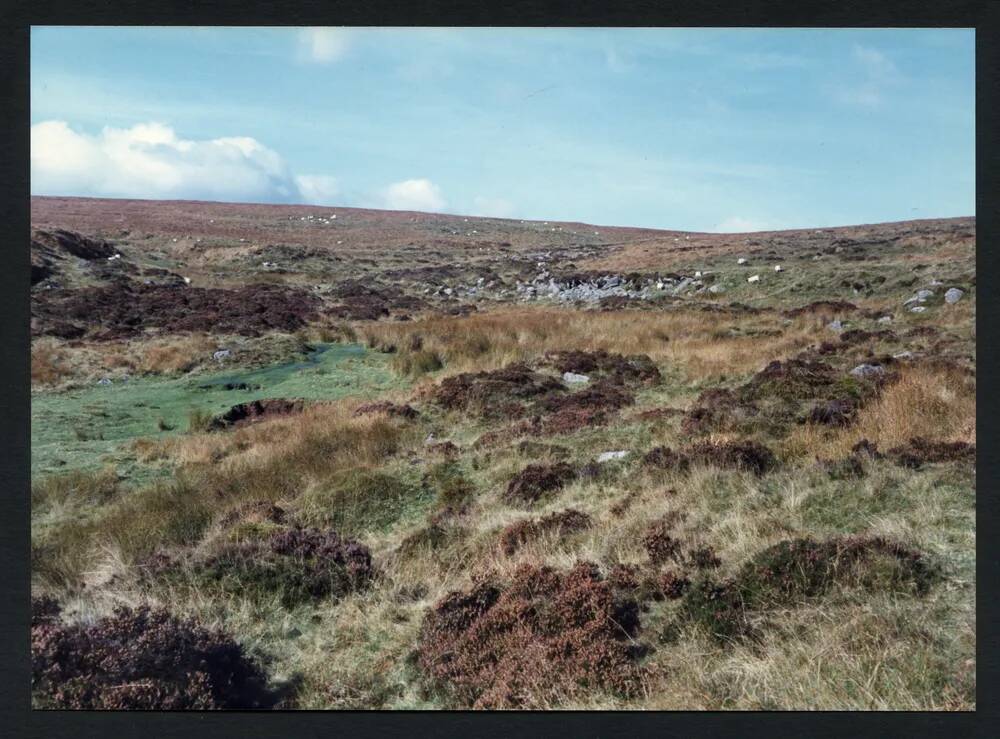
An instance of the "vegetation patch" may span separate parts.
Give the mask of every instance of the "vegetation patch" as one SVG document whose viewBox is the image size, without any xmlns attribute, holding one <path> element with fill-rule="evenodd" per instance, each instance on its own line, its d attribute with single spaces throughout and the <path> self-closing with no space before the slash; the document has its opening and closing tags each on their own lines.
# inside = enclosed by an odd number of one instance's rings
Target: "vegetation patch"
<svg viewBox="0 0 1000 739">
<path fill-rule="evenodd" d="M 656 447 L 646 454 L 643 460 L 644 466 L 660 469 L 673 469 L 686 472 L 692 465 L 700 465 L 745 470 L 760 476 L 777 466 L 777 459 L 769 448 L 753 441 L 717 443 L 705 442 L 696 444 L 680 451 L 676 451 L 664 446 Z"/>
<path fill-rule="evenodd" d="M 211 419 L 207 426 L 208 430 L 216 431 L 234 427 L 240 427 L 267 419 L 300 413 L 304 407 L 303 401 L 278 398 L 270 399 L 256 400 L 246 403 L 237 404 L 224 413 Z"/>
<path fill-rule="evenodd" d="M 263 540 L 251 540 L 227 544 L 218 552 L 204 561 L 193 565 L 196 578 L 202 582 L 215 584 L 228 593 L 252 594 L 259 598 L 278 596 L 284 608 L 292 608 L 300 604 L 330 598 L 337 599 L 351 592 L 368 587 L 375 574 L 370 551 L 366 546 L 343 537 L 335 531 L 296 527 L 275 532 Z"/>
<path fill-rule="evenodd" d="M 934 441 L 921 437 L 914 437 L 906 444 L 890 449 L 887 454 L 890 460 L 901 466 L 917 469 L 927 463 L 937 463 L 957 461 L 970 462 L 976 462 L 976 446 L 962 441 L 951 442 Z"/>
<path fill-rule="evenodd" d="M 500 545 L 505 554 L 512 556 L 523 546 L 546 535 L 552 535 L 560 539 L 587 529 L 593 526 L 593 520 L 589 515 L 574 509 L 567 509 L 563 511 L 553 513 L 536 520 L 524 520 L 510 525 L 501 532 L 500 539 Z"/>
<path fill-rule="evenodd" d="M 874 591 L 903 592 L 924 595 L 938 576 L 935 568 L 928 564 L 920 553 L 883 538 L 852 536 L 819 541 L 807 538 L 783 541 L 761 552 L 743 566 L 734 578 L 720 584 L 704 578 L 693 586 L 684 601 L 684 616 L 704 627 L 716 638 L 725 640 L 750 636 L 754 634 L 753 617 L 755 612 L 771 608 L 793 606 L 804 599 L 820 596 L 835 586 L 861 587 Z"/>
<path fill-rule="evenodd" d="M 551 366 L 561 373 L 571 373 L 588 376 L 594 379 L 607 379 L 611 384 L 624 385 L 655 385 L 661 381 L 661 373 L 648 355 L 637 355 L 623 356 L 602 350 L 590 352 L 577 350 L 548 352 L 542 361 L 543 365 Z"/>
<path fill-rule="evenodd" d="M 569 482 L 577 478 L 577 470 L 567 462 L 558 462 L 551 465 L 536 464 L 527 466 L 513 477 L 508 484 L 503 497 L 506 503 L 517 505 L 532 505 L 551 493 L 560 490 Z"/>
<path fill-rule="evenodd" d="M 430 610 L 422 625 L 416 663 L 430 684 L 445 692 L 456 705 L 476 708 L 541 708 L 584 690 L 597 690 L 625 696 L 634 695 L 641 689 L 643 671 L 636 661 L 641 653 L 632 640 L 639 628 L 639 604 L 627 593 L 619 591 L 601 577 L 595 564 L 579 563 L 566 573 L 546 567 L 520 566 L 508 584 L 485 580 L 466 592 L 452 592 Z"/>
<path fill-rule="evenodd" d="M 31 640 L 33 693 L 41 706 L 61 709 L 90 710 L 186 710 L 271 708 L 276 696 L 268 690 L 265 673 L 230 636 L 204 628 L 192 620 L 182 620 L 163 610 L 118 608 L 113 614 L 90 625 L 61 623 L 58 619 L 58 609 L 51 600 L 33 601 Z"/>
<path fill-rule="evenodd" d="M 563 384 L 556 378 L 533 371 L 527 365 L 514 364 L 499 370 L 474 373 L 464 373 L 446 378 L 433 390 L 432 400 L 445 409 L 468 411 L 487 418 L 522 416 L 526 409 L 526 402 L 539 396 L 564 389 Z"/>
</svg>

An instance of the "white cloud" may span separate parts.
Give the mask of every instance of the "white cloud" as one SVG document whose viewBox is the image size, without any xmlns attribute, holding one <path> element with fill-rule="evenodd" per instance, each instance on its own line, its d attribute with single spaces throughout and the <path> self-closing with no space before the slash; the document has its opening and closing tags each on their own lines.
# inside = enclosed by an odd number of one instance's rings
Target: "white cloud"
<svg viewBox="0 0 1000 739">
<path fill-rule="evenodd" d="M 852 84 L 842 85 L 835 90 L 835 97 L 839 102 L 868 108 L 877 108 L 883 103 L 885 90 L 903 82 L 904 78 L 895 64 L 887 55 L 876 49 L 856 44 L 852 50 L 852 58 L 860 77 Z"/>
<path fill-rule="evenodd" d="M 481 196 L 476 196 L 473 200 L 473 210 L 469 213 L 471 215 L 500 218 L 506 218 L 511 216 L 514 211 L 514 207 L 511 202 L 501 198 L 493 198 Z"/>
<path fill-rule="evenodd" d="M 769 222 L 736 216 L 732 216 L 715 225 L 710 231 L 717 233 L 746 233 L 751 232 L 777 230 L 777 226 Z"/>
<path fill-rule="evenodd" d="M 300 61 L 325 64 L 337 61 L 345 56 L 350 44 L 348 31 L 342 28 L 320 27 L 301 29 L 298 35 L 298 57 Z"/>
<path fill-rule="evenodd" d="M 883 53 L 876 49 L 859 45 L 855 45 L 852 52 L 854 59 L 860 63 L 872 80 L 880 82 L 891 82 L 897 80 L 899 76 L 899 72 L 894 62 Z"/>
<path fill-rule="evenodd" d="M 394 183 L 387 187 L 383 193 L 381 201 L 382 207 L 393 210 L 440 211 L 445 207 L 446 203 L 439 187 L 429 180 L 424 178 L 412 179 Z"/>
<path fill-rule="evenodd" d="M 139 124 L 126 129 L 106 127 L 97 135 L 75 132 L 65 121 L 49 120 L 31 126 L 31 192 L 35 194 L 162 199 L 189 199 L 256 202 L 298 202 L 331 195 L 337 185 L 332 178 L 320 175 L 294 176 L 280 155 L 251 137 L 226 137 L 207 140 L 188 140 L 179 137 L 170 126 L 154 122 Z"/>
<path fill-rule="evenodd" d="M 338 180 L 332 176 L 324 175 L 301 175 L 295 177 L 295 181 L 305 203 L 316 205 L 331 205 L 336 204 L 336 200 L 340 193 Z"/>
</svg>

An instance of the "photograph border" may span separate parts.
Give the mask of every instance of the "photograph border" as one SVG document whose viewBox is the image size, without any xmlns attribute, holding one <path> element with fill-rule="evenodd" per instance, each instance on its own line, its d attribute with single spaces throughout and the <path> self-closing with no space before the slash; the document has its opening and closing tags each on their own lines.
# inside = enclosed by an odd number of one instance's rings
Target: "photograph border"
<svg viewBox="0 0 1000 739">
<path fill-rule="evenodd" d="M 932 712 L 587 712 L 317 711 L 196 713 L 39 711 L 30 709 L 29 598 L 30 505 L 29 254 L 21 245 L 29 231 L 29 49 L 31 25 L 190 25 L 597 26 L 838 27 L 976 27 L 976 162 L 977 244 L 977 270 L 987 287 L 1000 272 L 995 248 L 1000 194 L 997 139 L 1000 3 L 987 0 L 956 2 L 895 0 L 880 3 L 807 1 L 621 2 L 610 4 L 594 2 L 426 2 L 418 4 L 394 1 L 265 3 L 258 0 L 215 0 L 211 3 L 19 1 L 4 10 L 5 42 L 0 49 L 3 74 L 6 145 L 0 176 L 7 262 L 0 271 L 4 345 L 0 357 L 0 409 L 6 446 L 0 458 L 0 557 L 7 568 L 0 604 L 0 734 L 11 737 L 262 737 L 266 736 L 309 737 L 336 731 L 355 736 L 420 735 L 505 736 L 744 736 L 756 733 L 818 737 L 922 735 L 985 736 L 995 731 L 996 702 L 990 699 L 997 687 L 998 553 L 1000 505 L 992 483 L 1000 478 L 994 444 L 1000 402 L 988 386 L 997 373 L 998 297 L 989 288 L 978 294 L 977 329 L 985 332 L 977 347 L 977 374 L 987 381 L 977 389 L 977 525 L 977 712 L 955 714 Z"/>
</svg>

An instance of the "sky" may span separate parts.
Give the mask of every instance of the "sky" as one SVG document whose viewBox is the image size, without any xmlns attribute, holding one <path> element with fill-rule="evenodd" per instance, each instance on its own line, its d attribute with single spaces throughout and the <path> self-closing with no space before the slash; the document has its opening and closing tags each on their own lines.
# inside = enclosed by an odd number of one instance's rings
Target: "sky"
<svg viewBox="0 0 1000 739">
<path fill-rule="evenodd" d="M 318 204 L 718 232 L 820 227 L 910 219 L 975 215 L 974 29 L 766 29 L 236 28 L 34 27 L 31 36 L 31 194 Z"/>
</svg>

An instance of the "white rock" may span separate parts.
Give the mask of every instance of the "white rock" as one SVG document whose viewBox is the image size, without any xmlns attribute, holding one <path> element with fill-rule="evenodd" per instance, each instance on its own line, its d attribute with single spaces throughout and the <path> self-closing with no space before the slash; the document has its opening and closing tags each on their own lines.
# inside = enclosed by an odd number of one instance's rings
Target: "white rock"
<svg viewBox="0 0 1000 739">
<path fill-rule="evenodd" d="M 913 357 L 913 353 L 907 350 L 893 355 L 893 359 L 909 359 Z"/>
<path fill-rule="evenodd" d="M 99 385 L 105 386 L 113 384 L 112 383 L 112 382 L 109 378 L 105 377 L 106 378 L 102 378 L 96 383 Z"/>
<path fill-rule="evenodd" d="M 615 451 L 610 451 L 602 453 L 597 457 L 597 462 L 602 463 L 618 459 L 621 459 L 628 455 L 628 450 L 617 450 Z"/>
<path fill-rule="evenodd" d="M 886 315 L 877 319 L 877 323 L 882 324 L 888 324 L 892 323 L 892 316 Z"/>
<path fill-rule="evenodd" d="M 879 376 L 885 374 L 885 369 L 879 365 L 868 364 L 866 363 L 857 366 L 849 372 L 852 376 L 865 378 Z"/>
<path fill-rule="evenodd" d="M 231 356 L 231 351 L 228 349 L 222 349 L 213 353 L 213 358 L 217 361 L 221 361 Z"/>
<path fill-rule="evenodd" d="M 741 257 L 737 259 L 737 264 L 739 265 L 743 265 L 747 264 L 747 259 Z"/>
<path fill-rule="evenodd" d="M 926 311 L 926 307 L 922 306 L 915 306 L 910 309 L 910 312 L 915 313 L 921 313 L 925 311 Z"/>
<path fill-rule="evenodd" d="M 775 265 L 774 270 L 776 272 L 782 272 L 783 270 L 782 266 L 780 265 Z"/>
<path fill-rule="evenodd" d="M 563 381 L 572 384 L 589 382 L 590 380 L 589 376 L 584 375 L 571 372 L 565 372 L 562 376 Z"/>
<path fill-rule="evenodd" d="M 828 324 L 826 327 L 834 331 L 841 331 L 843 328 L 843 323 L 839 319 L 835 319 Z"/>
<path fill-rule="evenodd" d="M 697 278 L 703 277 L 702 276 L 702 272 L 700 271 L 696 271 L 694 276 Z"/>
<path fill-rule="evenodd" d="M 957 303 L 964 295 L 964 291 L 958 288 L 951 288 L 945 292 L 945 299 L 946 303 L 951 304 Z"/>
<path fill-rule="evenodd" d="M 761 276 L 757 275 L 752 275 L 754 276 L 751 276 L 747 279 L 748 283 L 754 283 L 759 282 Z"/>
</svg>

